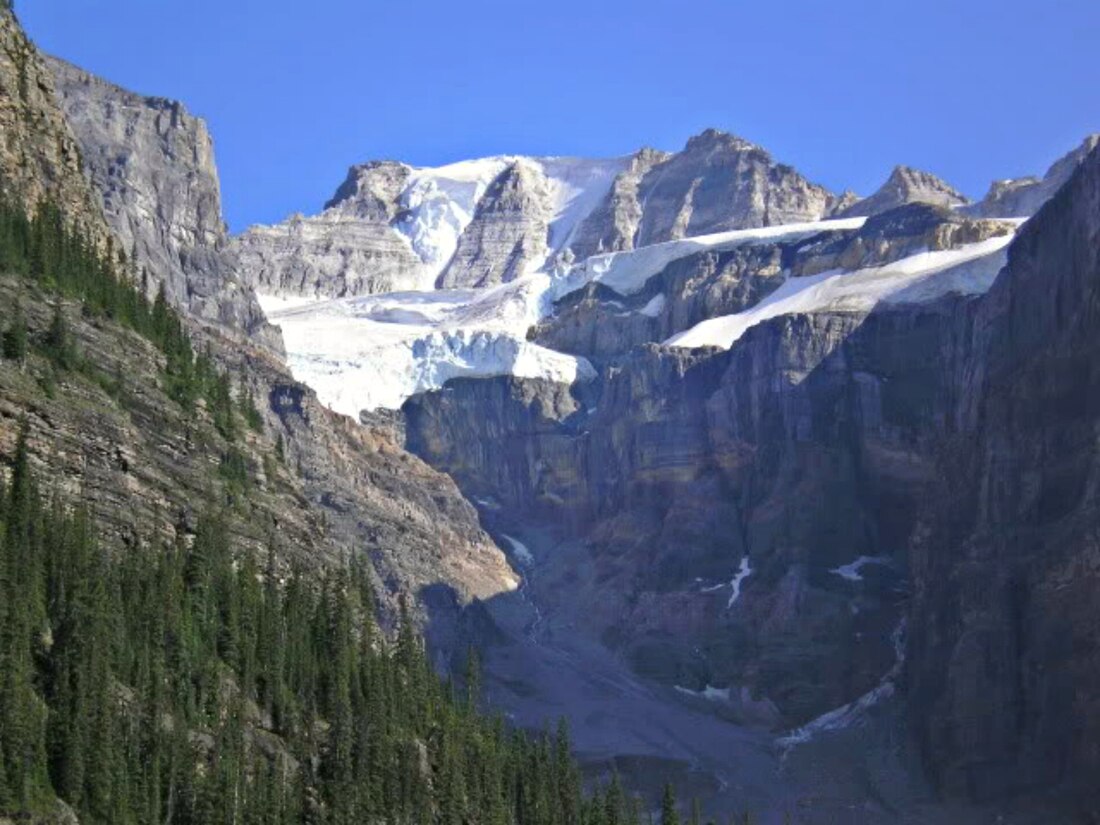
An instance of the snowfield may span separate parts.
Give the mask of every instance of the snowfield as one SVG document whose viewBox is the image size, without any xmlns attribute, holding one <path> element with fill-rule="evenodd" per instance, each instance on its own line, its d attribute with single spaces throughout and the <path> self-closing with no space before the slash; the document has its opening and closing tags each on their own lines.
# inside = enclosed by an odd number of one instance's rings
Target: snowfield
<svg viewBox="0 0 1100 825">
<path fill-rule="evenodd" d="M 846 272 L 827 272 L 813 276 L 789 278 L 774 292 L 758 304 L 740 313 L 708 319 L 666 340 L 664 345 L 685 348 L 710 346 L 728 349 L 750 328 L 762 322 L 779 316 L 828 311 L 869 311 L 881 302 L 901 304 L 926 302 L 950 293 L 981 294 L 988 290 L 1006 261 L 1006 248 L 1015 236 L 1011 234 L 950 250 L 920 253 L 884 266 Z"/>
<path fill-rule="evenodd" d="M 700 251 L 730 249 L 742 245 L 788 242 L 823 232 L 859 229 L 867 218 L 855 218 L 782 225 L 725 232 L 687 238 L 659 243 L 633 250 L 595 255 L 580 263 L 569 273 L 558 292 L 561 297 L 592 282 L 603 284 L 621 295 L 628 296 L 640 291 L 648 280 L 674 261 Z"/>
<path fill-rule="evenodd" d="M 594 256 L 570 266 L 557 255 L 569 242 L 581 222 L 603 199 L 625 159 L 594 161 L 565 158 L 498 157 L 428 169 L 414 169 L 402 196 L 403 216 L 397 226 L 434 274 L 420 290 L 324 301 L 260 295 L 261 304 L 271 321 L 282 328 L 290 368 L 298 379 L 313 387 L 324 404 L 356 418 L 362 409 L 397 408 L 412 394 L 441 388 L 450 378 L 510 375 L 569 383 L 592 379 L 597 374 L 588 360 L 551 350 L 526 340 L 527 330 L 551 313 L 556 300 L 595 281 L 626 297 L 636 293 L 669 263 L 702 250 L 789 241 L 825 232 L 858 229 L 864 217 L 733 231 L 666 242 L 635 250 Z M 750 327 L 777 316 L 825 311 L 869 311 L 881 303 L 921 303 L 949 293 L 978 294 L 988 289 L 1003 265 L 1011 234 L 953 250 L 918 254 L 882 267 L 790 278 L 760 303 L 740 313 L 708 319 L 664 341 L 670 347 L 731 347 Z M 535 165 L 547 189 L 550 248 L 544 260 L 510 283 L 484 289 L 438 290 L 433 288 L 487 187 L 510 163 Z M 667 298 L 659 293 L 635 313 L 655 318 L 663 311 Z M 731 607 L 747 570 L 732 583 Z"/>
<path fill-rule="evenodd" d="M 412 394 L 441 387 L 450 378 L 510 375 L 568 383 L 595 378 L 595 371 L 585 359 L 562 354 L 524 340 L 527 310 L 513 290 L 496 291 L 502 303 L 493 305 L 497 312 L 486 311 L 469 291 L 398 293 L 323 302 L 269 313 L 269 318 L 282 328 L 289 366 L 296 378 L 314 388 L 322 402 L 334 410 L 356 418 L 361 410 L 381 408 L 396 409 Z"/>
<path fill-rule="evenodd" d="M 455 252 L 459 238 L 474 217 L 478 203 L 495 178 L 513 164 L 522 164 L 542 181 L 546 193 L 549 252 L 546 260 L 536 263 L 530 271 L 541 269 L 568 243 L 580 222 L 598 205 L 610 188 L 616 175 L 626 166 L 629 158 L 591 159 L 560 157 L 538 157 L 499 156 L 458 162 L 439 167 L 412 167 L 408 181 L 398 199 L 402 216 L 391 225 L 408 240 L 413 250 L 426 266 L 424 275 L 418 278 L 420 289 L 430 290 Z"/>
</svg>

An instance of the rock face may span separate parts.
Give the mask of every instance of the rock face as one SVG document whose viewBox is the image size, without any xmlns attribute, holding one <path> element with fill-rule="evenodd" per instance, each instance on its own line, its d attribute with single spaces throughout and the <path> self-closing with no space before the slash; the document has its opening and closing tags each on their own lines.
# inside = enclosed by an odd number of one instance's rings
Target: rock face
<svg viewBox="0 0 1100 825">
<path fill-rule="evenodd" d="M 355 166 L 320 216 L 297 216 L 273 227 L 253 227 L 237 239 L 244 279 L 263 293 L 336 297 L 409 289 L 486 287 L 506 282 L 531 269 L 564 267 L 598 253 L 620 251 L 685 236 L 821 219 L 851 204 L 851 197 L 834 195 L 771 158 L 762 148 L 730 135 L 711 129 L 689 140 L 683 151 L 671 155 L 646 148 L 625 159 L 600 160 L 509 157 L 479 159 L 431 169 L 417 169 L 387 161 Z"/>
<path fill-rule="evenodd" d="M 1096 817 L 1100 804 L 1095 778 L 1100 768 L 1100 707 L 1094 687 L 1100 677 L 1100 641 L 1095 594 L 1100 583 L 1100 500 L 1096 480 L 1100 475 L 1096 436 L 1100 425 L 1100 245 L 1100 154 L 1093 150 L 1069 182 L 1025 227 L 1011 249 L 1006 270 L 975 312 L 965 342 L 970 349 L 956 376 L 959 392 L 937 473 L 944 483 L 913 543 L 914 592 L 910 666 L 911 702 L 928 769 L 943 788 L 958 796 L 992 797 L 1013 791 L 1050 789 L 1082 801 L 1082 821 Z"/>
<path fill-rule="evenodd" d="M 1100 135 L 1089 135 L 1081 145 L 1053 164 L 1043 178 L 1029 177 L 997 181 L 993 182 L 987 194 L 983 200 L 968 207 L 970 214 L 983 217 L 1027 217 L 1032 215 L 1063 186 L 1086 156 L 1100 143 Z"/>
<path fill-rule="evenodd" d="M 949 208 L 965 206 L 970 200 L 933 174 L 905 166 L 896 166 L 882 187 L 870 196 L 843 210 L 840 216 L 867 216 L 882 213 L 910 203 L 924 203 Z"/>
<path fill-rule="evenodd" d="M 668 160 L 670 154 L 646 147 L 631 156 L 629 166 L 617 175 L 608 194 L 596 209 L 581 223 L 576 236 L 570 245 L 570 250 L 575 260 L 584 260 L 592 255 L 633 249 L 635 235 L 642 217 L 643 207 L 639 192 L 642 182 L 654 167 Z"/>
<path fill-rule="evenodd" d="M 203 121 L 190 115 L 179 102 L 133 94 L 54 57 L 45 59 L 56 83 L 58 101 L 78 138 L 84 160 L 84 170 L 102 202 L 103 211 L 121 250 L 135 263 L 135 272 L 147 271 L 151 292 L 162 283 L 170 301 L 198 320 L 251 336 L 277 351 L 282 350 L 278 332 L 267 323 L 251 289 L 236 279 L 236 261 L 228 250 L 212 141 Z"/>
<path fill-rule="evenodd" d="M 298 215 L 279 225 L 252 227 L 233 241 L 244 277 L 262 294 L 338 297 L 416 288 L 425 268 L 405 238 L 390 225 L 399 212 L 398 196 L 409 175 L 409 167 L 391 162 L 376 162 L 353 167 L 322 214 L 311 218 Z"/>
<path fill-rule="evenodd" d="M 437 285 L 442 288 L 488 287 L 511 281 L 545 258 L 548 250 L 547 194 L 544 181 L 539 172 L 521 160 L 510 165 L 493 181 L 479 202 L 472 222 L 467 226 L 447 267 L 440 276 Z"/>
<path fill-rule="evenodd" d="M 637 247 L 668 240 L 729 230 L 818 220 L 834 211 L 838 201 L 828 190 L 809 182 L 790 167 L 776 163 L 765 150 L 737 137 L 714 130 L 708 130 L 689 140 L 684 150 L 650 169 L 638 187 L 638 196 L 643 208 L 633 245 Z"/>
<path fill-rule="evenodd" d="M 971 219 L 945 208 L 916 202 L 869 218 L 860 228 L 825 232 L 798 239 L 704 250 L 674 259 L 646 281 L 641 290 L 626 297 L 596 283 L 560 298 L 552 315 L 530 331 L 532 339 L 550 348 L 599 360 L 622 354 L 641 344 L 662 341 L 709 318 L 739 312 L 758 303 L 790 277 L 806 277 L 830 271 L 849 271 L 889 264 L 920 252 L 949 250 L 1013 232 L 1011 222 Z"/>
<path fill-rule="evenodd" d="M 53 200 L 72 221 L 80 223 L 105 246 L 110 236 L 99 204 L 81 174 L 82 165 L 81 148 L 57 102 L 54 79 L 47 64 L 24 33 L 11 12 L 0 10 L 0 132 L 3 136 L 0 146 L 0 187 L 5 193 L 18 199 L 30 214 L 43 200 Z"/>
<path fill-rule="evenodd" d="M 55 99 L 52 78 L 10 14 L 2 14 L 5 67 L 27 72 L 36 85 L 21 98 L 19 83 L 0 85 L 0 111 L 21 114 L 11 131 L 10 154 L 0 154 L 0 178 L 31 199 L 47 194 L 83 221 L 92 222 L 102 201 L 109 210 L 111 225 L 136 245 L 153 282 L 173 287 L 192 332 L 231 379 L 235 394 L 250 390 L 264 421 L 260 433 L 246 428 L 231 445 L 218 433 L 201 402 L 188 411 L 170 399 L 163 388 L 164 357 L 150 342 L 104 318 L 85 318 L 76 304 L 63 305 L 79 351 L 101 374 L 98 381 L 83 371 L 57 372 L 35 346 L 25 365 L 0 358 L 0 474 L 7 471 L 22 419 L 27 421 L 32 458 L 38 474 L 70 501 L 85 503 L 110 545 L 135 549 L 153 539 L 185 537 L 203 507 L 229 507 L 231 527 L 242 547 L 266 548 L 273 538 L 281 560 L 323 565 L 353 551 L 371 554 L 383 607 L 395 607 L 397 595 L 445 592 L 453 605 L 515 589 L 517 580 L 502 552 L 480 528 L 476 513 L 449 479 L 402 449 L 400 428 L 381 418 L 355 423 L 324 408 L 311 390 L 293 379 L 276 353 L 241 334 L 233 316 L 209 314 L 237 293 L 255 302 L 250 289 L 233 294 L 206 277 L 227 278 L 217 187 L 204 126 L 170 101 L 137 97 L 57 61 L 49 61 L 61 87 Z M 0 306 L 23 305 L 32 342 L 43 340 L 52 318 L 51 296 L 0 272 Z M 237 489 L 225 482 L 218 466 L 235 450 L 247 470 L 247 481 Z M 85 175 L 64 111 L 71 116 L 92 158 Z M 109 230 L 101 216 L 98 225 L 107 239 Z"/>
</svg>

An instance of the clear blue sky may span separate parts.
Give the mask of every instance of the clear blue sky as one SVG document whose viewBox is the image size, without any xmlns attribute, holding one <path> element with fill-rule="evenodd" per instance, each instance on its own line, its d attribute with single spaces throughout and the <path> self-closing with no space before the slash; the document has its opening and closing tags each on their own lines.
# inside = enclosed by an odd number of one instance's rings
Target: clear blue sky
<svg viewBox="0 0 1100 825">
<path fill-rule="evenodd" d="M 1100 1 L 998 0 L 744 2 L 615 0 L 381 2 L 367 0 L 17 0 L 17 11 L 39 46 L 136 91 L 176 98 L 210 122 L 221 172 L 226 216 L 233 229 L 318 209 L 342 180 L 348 164 L 374 158 L 397 158 L 420 166 L 497 153 L 609 156 L 627 153 L 644 144 L 675 150 L 692 134 L 712 125 L 756 141 L 821 184 L 867 192 L 878 186 L 896 162 L 936 171 L 971 196 L 981 196 L 992 178 L 1038 172 L 1100 125 Z"/>
</svg>

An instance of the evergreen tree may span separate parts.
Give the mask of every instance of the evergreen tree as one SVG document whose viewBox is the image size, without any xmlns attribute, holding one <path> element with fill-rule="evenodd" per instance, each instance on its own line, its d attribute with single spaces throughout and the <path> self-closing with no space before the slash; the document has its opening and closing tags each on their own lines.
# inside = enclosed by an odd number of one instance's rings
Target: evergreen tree
<svg viewBox="0 0 1100 825">
<path fill-rule="evenodd" d="M 675 795 L 671 783 L 666 783 L 664 787 L 661 802 L 661 817 L 660 821 L 661 825 L 680 825 L 680 820 L 676 805 Z"/>
<path fill-rule="evenodd" d="M 2 351 L 5 358 L 21 362 L 26 358 L 27 344 L 27 329 L 21 301 L 17 301 L 14 307 L 11 318 L 3 334 Z"/>
</svg>

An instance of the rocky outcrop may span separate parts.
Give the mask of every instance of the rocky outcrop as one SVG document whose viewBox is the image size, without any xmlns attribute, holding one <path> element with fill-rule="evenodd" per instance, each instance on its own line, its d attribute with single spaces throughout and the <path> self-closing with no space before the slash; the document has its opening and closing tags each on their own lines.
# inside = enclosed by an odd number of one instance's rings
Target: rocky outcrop
<svg viewBox="0 0 1100 825">
<path fill-rule="evenodd" d="M 968 213 L 982 217 L 1030 217 L 1066 183 L 1083 160 L 1100 142 L 1100 135 L 1090 135 L 1075 149 L 1054 163 L 1042 178 L 1032 177 L 994 181 L 984 199 L 967 208 Z"/>
<path fill-rule="evenodd" d="M 838 217 L 867 216 L 889 211 L 910 203 L 922 203 L 949 208 L 965 206 L 970 200 L 938 177 L 930 173 L 910 167 L 900 165 L 894 168 L 886 182 L 873 194 L 838 213 Z"/>
<path fill-rule="evenodd" d="M 239 258 L 242 277 L 263 294 L 321 297 L 340 297 L 416 288 L 422 279 L 425 266 L 404 237 L 390 225 L 400 213 L 399 197 L 410 171 L 406 165 L 390 162 L 376 162 L 354 166 L 320 215 L 309 217 L 298 215 L 274 226 L 254 226 L 233 240 Z"/>
<path fill-rule="evenodd" d="M 597 208 L 581 224 L 569 248 L 572 259 L 582 261 L 592 255 L 626 250 L 634 248 L 634 240 L 643 212 L 639 191 L 643 180 L 654 167 L 664 162 L 670 157 L 668 153 L 645 147 L 631 156 L 628 167 L 617 175 L 610 190 Z"/>
<path fill-rule="evenodd" d="M 171 303 L 199 321 L 248 335 L 277 351 L 282 351 L 278 331 L 268 325 L 251 289 L 236 278 L 236 260 L 227 248 L 227 235 L 221 212 L 220 191 L 211 138 L 203 121 L 190 115 L 179 102 L 134 94 L 54 57 L 45 59 L 56 83 L 58 100 L 79 141 L 87 177 L 101 199 L 103 212 L 122 251 L 133 263 L 135 275 L 145 270 L 151 295 L 162 283 Z"/>
<path fill-rule="evenodd" d="M 817 220 L 834 212 L 839 200 L 829 191 L 808 181 L 792 168 L 775 162 L 765 150 L 740 138 L 712 129 L 690 139 L 684 149 L 651 169 L 640 183 L 638 197 L 644 208 L 632 245 L 637 247 L 668 240 L 729 230 Z"/>
<path fill-rule="evenodd" d="M 444 288 L 488 287 L 511 281 L 546 258 L 548 234 L 547 194 L 541 173 L 520 159 L 509 166 L 492 182 L 479 202 L 472 221 L 463 231 L 452 258 L 438 279 L 437 286 Z"/>
<path fill-rule="evenodd" d="M 17 198 L 30 214 L 45 200 L 53 201 L 70 220 L 81 225 L 105 248 L 111 239 L 99 203 L 82 175 L 81 148 L 57 101 L 54 78 L 45 61 L 25 34 L 10 11 L 0 11 L 0 177 L 0 187 L 7 196 Z"/>
<path fill-rule="evenodd" d="M 1092 151 L 1068 184 L 1033 217 L 1011 248 L 1007 268 L 973 315 L 965 342 L 971 350 L 955 376 L 959 395 L 936 473 L 942 484 L 913 543 L 914 602 L 909 659 L 910 700 L 927 767 L 942 788 L 954 796 L 988 798 L 1010 793 L 1044 791 L 1080 802 L 1082 822 L 1100 815 L 1095 777 L 1100 769 L 1100 707 L 1093 687 L 1100 678 L 1100 641 L 1095 594 L 1100 584 L 1100 506 L 1097 434 L 1100 423 L 1100 245 L 1100 153 Z"/>
</svg>

